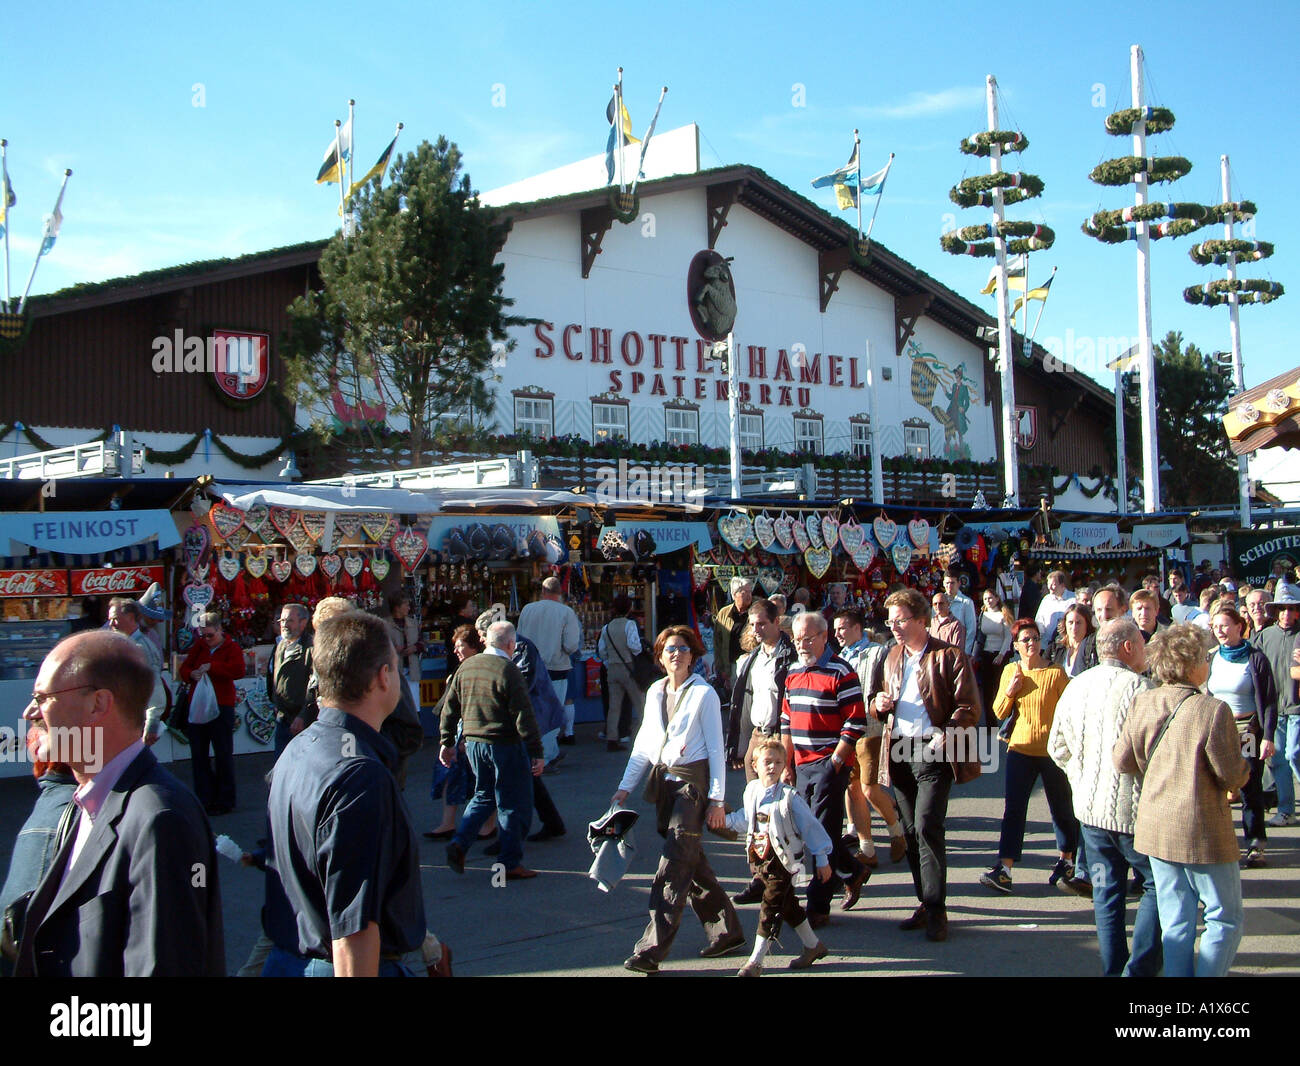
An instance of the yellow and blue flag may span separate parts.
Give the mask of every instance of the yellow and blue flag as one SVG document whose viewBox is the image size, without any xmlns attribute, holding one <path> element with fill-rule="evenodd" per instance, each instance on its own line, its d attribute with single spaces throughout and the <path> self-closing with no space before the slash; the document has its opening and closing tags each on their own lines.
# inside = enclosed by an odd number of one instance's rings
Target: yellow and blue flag
<svg viewBox="0 0 1300 1066">
<path fill-rule="evenodd" d="M 379 158 L 369 171 L 360 179 L 352 183 L 348 192 L 349 199 L 354 195 L 370 180 L 375 177 L 382 178 L 390 161 L 397 139 L 396 135 L 383 151 Z"/>
<path fill-rule="evenodd" d="M 618 145 L 618 123 L 616 123 L 616 114 L 620 113 L 624 144 L 640 143 L 639 139 L 633 136 L 631 120 L 620 91 L 615 90 L 607 106 L 606 117 L 610 127 L 607 143 L 606 154 L 607 183 L 613 183 L 615 172 L 615 150 Z"/>
<path fill-rule="evenodd" d="M 1019 311 L 1024 304 L 1031 300 L 1046 301 L 1054 276 L 1054 273 L 1044 284 L 1030 290 L 1016 299 L 1011 312 L 1013 315 Z"/>
</svg>

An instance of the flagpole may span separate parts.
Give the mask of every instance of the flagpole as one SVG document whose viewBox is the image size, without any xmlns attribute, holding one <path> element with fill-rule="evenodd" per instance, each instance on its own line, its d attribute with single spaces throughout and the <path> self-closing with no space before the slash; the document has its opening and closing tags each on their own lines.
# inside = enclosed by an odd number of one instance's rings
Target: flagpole
<svg viewBox="0 0 1300 1066">
<path fill-rule="evenodd" d="M 336 164 L 338 172 L 340 203 L 339 212 L 345 238 L 350 230 L 347 225 L 344 181 L 345 183 L 345 167 L 341 152 L 341 136 L 340 132 L 341 122 L 337 118 L 334 122 L 335 130 Z"/>
<path fill-rule="evenodd" d="M 5 197 L 4 210 L 6 224 L 4 231 L 5 285 L 4 311 L 9 312 L 11 300 L 10 275 L 10 239 L 9 234 L 12 227 L 12 222 L 9 217 L 9 184 L 7 172 L 7 139 L 0 139 L 0 186 L 0 196 Z"/>
<path fill-rule="evenodd" d="M 1055 266 L 1045 286 L 1048 290 L 1040 304 L 1040 309 L 1036 318 L 1031 339 L 1035 336 L 1042 316 L 1045 310 L 1045 306 L 1046 300 L 1050 294 L 1050 287 L 1057 271 Z M 1027 310 L 1028 296 L 1028 289 L 1026 289 L 1025 305 Z M 1026 285 L 1028 281 L 1026 277 Z"/>
<path fill-rule="evenodd" d="M 642 143 L 642 147 L 639 157 L 637 170 L 632 183 L 630 191 L 631 195 L 635 196 L 636 188 L 641 176 L 642 165 L 659 116 L 663 100 L 668 90 L 668 86 L 663 86 L 652 118 Z"/>
<path fill-rule="evenodd" d="M 23 310 L 41 260 L 44 256 L 45 252 L 39 249 L 22 297 L 19 302 L 17 313 L 21 314 Z M 72 172 L 70 169 L 66 169 L 61 187 L 52 214 L 52 218 L 57 219 L 60 213 L 61 204 L 67 184 Z M 42 248 L 45 240 L 43 235 L 42 242 Z"/>
<path fill-rule="evenodd" d="M 623 69 L 620 65 L 617 72 L 618 78 L 615 89 L 617 98 L 615 120 L 617 132 L 618 165 L 620 196 L 626 193 L 623 166 L 623 158 L 625 143 L 624 139 L 623 120 L 624 106 L 622 84 Z"/>
<path fill-rule="evenodd" d="M 1002 437 L 1004 468 L 1004 506 L 1015 507 L 1019 505 L 1019 485 L 1013 357 L 1008 297 L 1006 250 L 1006 240 L 1001 230 L 1004 214 L 1003 192 L 1000 186 L 993 189 L 993 206 L 995 222 L 994 241 L 997 266 L 997 294 L 999 349 L 1001 354 L 1001 368 Z M 997 83 L 991 73 L 986 80 L 986 94 L 988 130 L 998 130 Z M 989 154 L 990 174 L 996 175 L 1002 173 L 1000 141 L 992 141 Z"/>
<path fill-rule="evenodd" d="M 871 468 L 872 502 L 881 505 L 885 504 L 883 481 L 883 463 L 879 446 L 878 427 L 878 384 L 872 346 L 869 339 L 865 341 L 868 370 L 869 386 L 869 437 L 871 452 Z"/>
<path fill-rule="evenodd" d="M 1157 421 L 1157 408 L 1150 293 L 1150 223 L 1141 220 L 1136 222 L 1137 240 L 1137 269 L 1140 387 L 1140 405 L 1142 433 L 1144 511 L 1149 514 L 1161 510 L 1161 498 Z M 1144 107 L 1143 53 L 1140 45 L 1132 45 L 1131 52 L 1132 105 L 1138 116 L 1133 125 L 1133 155 L 1140 159 L 1146 159 L 1146 123 Z M 1140 208 L 1148 202 L 1148 178 L 1145 169 L 1134 175 L 1135 207 Z"/>
<path fill-rule="evenodd" d="M 875 198 L 876 202 L 866 235 L 866 242 L 870 242 L 871 234 L 881 201 L 883 198 L 883 193 L 890 169 L 895 156 L 891 153 L 886 169 L 885 174 L 882 178 L 880 190 Z M 859 204 L 861 199 L 861 188 L 859 188 Z M 861 238 L 860 224 L 859 222 L 859 235 Z M 860 173 L 860 161 L 859 163 L 859 175 Z"/>
<path fill-rule="evenodd" d="M 857 239 L 860 244 L 863 238 L 862 221 L 861 157 L 859 129 L 854 128 L 854 158 L 857 162 L 855 183 L 857 191 L 856 197 L 857 215 Z"/>
<path fill-rule="evenodd" d="M 1245 392 L 1239 321 L 1239 300 L 1236 290 L 1229 290 L 1228 299 L 1232 361 L 1235 386 L 1238 392 Z M 1250 528 L 1251 521 L 1250 482 L 1247 456 L 1241 454 L 1238 459 L 1239 499 L 1240 523 L 1243 528 Z M 1230 167 L 1228 154 L 1221 156 L 1221 179 L 1222 201 L 1227 203 L 1230 193 Z M 1230 242 L 1234 237 L 1234 218 L 1231 211 L 1223 215 L 1225 239 Z M 1237 257 L 1235 253 L 1228 253 L 1227 274 L 1229 282 L 1236 282 Z"/>
<path fill-rule="evenodd" d="M 345 212 L 349 231 L 351 222 L 350 205 L 352 181 L 354 173 L 353 162 L 356 154 L 355 149 L 357 143 L 356 129 L 354 121 L 355 105 L 355 100 L 349 98 L 349 118 L 348 122 L 351 133 L 351 141 L 352 147 L 349 152 L 349 156 L 346 165 L 346 184 L 342 183 L 344 175 L 341 171 L 341 184 L 345 190 Z M 341 159 L 340 166 L 344 165 Z"/>
</svg>

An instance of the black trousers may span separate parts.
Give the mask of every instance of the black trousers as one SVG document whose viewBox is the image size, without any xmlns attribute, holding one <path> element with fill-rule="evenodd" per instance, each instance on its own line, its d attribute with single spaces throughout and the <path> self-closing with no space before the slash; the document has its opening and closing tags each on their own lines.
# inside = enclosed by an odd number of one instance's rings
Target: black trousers
<svg viewBox="0 0 1300 1066">
<path fill-rule="evenodd" d="M 817 915 L 829 914 L 831 901 L 835 893 L 843 887 L 843 879 L 855 877 L 861 872 L 862 864 L 843 844 L 844 799 L 850 775 L 848 763 L 837 769 L 830 756 L 796 766 L 797 789 L 808 803 L 814 816 L 826 831 L 832 843 L 830 858 L 832 877 L 826 883 L 815 877 L 809 884 L 807 896 L 809 914 Z"/>
<path fill-rule="evenodd" d="M 221 705 L 217 719 L 205 724 L 188 723 L 186 731 L 191 747 L 191 764 L 195 795 L 205 807 L 212 806 L 234 808 L 236 801 L 234 756 L 233 752 L 235 705 Z"/>
<path fill-rule="evenodd" d="M 564 823 L 553 800 L 545 786 L 541 777 L 535 776 L 532 778 L 533 788 L 533 807 L 543 829 L 555 835 L 563 834 L 565 830 Z"/>
<path fill-rule="evenodd" d="M 948 800 L 954 780 L 952 768 L 945 760 L 928 761 L 896 758 L 890 750 L 890 772 L 907 846 L 907 857 L 917 899 L 929 909 L 938 912 L 946 911 L 946 881 L 947 871 L 945 825 Z"/>
</svg>

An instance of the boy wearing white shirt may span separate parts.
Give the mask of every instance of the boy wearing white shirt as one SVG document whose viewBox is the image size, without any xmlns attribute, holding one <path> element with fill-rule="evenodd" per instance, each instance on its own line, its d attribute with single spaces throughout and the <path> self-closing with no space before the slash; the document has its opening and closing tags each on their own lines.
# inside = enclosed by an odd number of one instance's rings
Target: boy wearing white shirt
<svg viewBox="0 0 1300 1066">
<path fill-rule="evenodd" d="M 788 758 L 780 737 L 768 737 L 755 746 L 754 761 L 759 777 L 747 785 L 742 808 L 728 815 L 726 827 L 737 832 L 746 831 L 747 854 L 753 874 L 762 880 L 764 888 L 755 947 L 748 961 L 738 970 L 738 976 L 761 977 L 763 961 L 784 919 L 799 937 L 804 951 L 789 963 L 790 970 L 806 969 L 829 952 L 813 930 L 796 892 L 811 880 L 809 857 L 815 860 L 816 876 L 823 882 L 831 880 L 830 854 L 833 843 L 804 800 L 794 789 L 780 781 Z"/>
</svg>

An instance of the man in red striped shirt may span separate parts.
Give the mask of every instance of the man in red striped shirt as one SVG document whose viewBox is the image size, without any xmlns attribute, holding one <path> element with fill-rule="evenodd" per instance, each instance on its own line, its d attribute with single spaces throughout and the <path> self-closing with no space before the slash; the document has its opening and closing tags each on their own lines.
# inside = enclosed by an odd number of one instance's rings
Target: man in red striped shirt
<svg viewBox="0 0 1300 1066">
<path fill-rule="evenodd" d="M 845 660 L 831 654 L 827 646 L 827 620 L 818 612 L 802 612 L 793 621 L 793 638 L 800 662 L 789 669 L 782 706 L 781 731 L 788 757 L 784 778 L 802 794 L 834 844 L 830 859 L 834 876 L 827 883 L 815 878 L 808 887 L 808 913 L 813 929 L 828 923 L 831 897 L 837 888 L 843 890 L 842 910 L 851 909 L 872 871 L 843 844 L 844 799 L 857 740 L 864 734 L 866 723 L 862 692 L 856 672 Z"/>
</svg>

